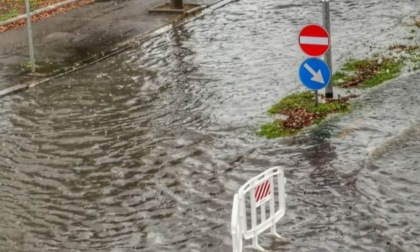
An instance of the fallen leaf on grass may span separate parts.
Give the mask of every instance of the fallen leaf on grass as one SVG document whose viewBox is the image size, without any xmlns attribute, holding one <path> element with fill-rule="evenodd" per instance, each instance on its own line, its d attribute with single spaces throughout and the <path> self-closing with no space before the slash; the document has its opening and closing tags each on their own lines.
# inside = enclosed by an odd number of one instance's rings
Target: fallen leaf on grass
<svg viewBox="0 0 420 252">
<path fill-rule="evenodd" d="M 34 22 L 51 17 L 57 14 L 65 12 L 71 9 L 85 5 L 93 2 L 96 0 L 80 0 L 80 1 L 63 6 L 60 7 L 49 11 L 38 14 L 31 17 L 31 21 Z M 25 25 L 26 23 L 26 19 L 22 19 L 20 20 L 6 25 L 0 26 L 0 32 L 4 32 L 10 29 L 20 27 Z M 51 2 L 47 2 L 50 3 L 57 3 L 57 1 L 53 1 Z"/>
</svg>

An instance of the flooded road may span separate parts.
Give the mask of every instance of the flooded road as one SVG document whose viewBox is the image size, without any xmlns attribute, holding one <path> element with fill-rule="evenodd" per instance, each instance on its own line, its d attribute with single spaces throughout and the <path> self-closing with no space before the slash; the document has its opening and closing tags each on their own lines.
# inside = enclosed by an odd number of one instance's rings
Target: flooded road
<svg viewBox="0 0 420 252">
<path fill-rule="evenodd" d="M 297 35 L 301 27 L 309 23 L 321 21 L 321 4 L 305 0 L 286 4 L 274 0 L 262 1 L 241 0 L 147 42 L 134 49 L 91 67 L 21 93 L 1 99 L 0 126 L 0 251 L 103 251 L 120 252 L 143 251 L 231 251 L 229 228 L 233 194 L 250 178 L 274 165 L 284 166 L 287 178 L 288 208 L 286 215 L 278 224 L 278 230 L 289 242 L 275 242 L 266 236 L 260 240 L 263 247 L 278 251 L 420 251 L 420 172 L 420 125 L 418 103 L 420 73 L 407 74 L 373 90 L 357 100 L 351 113 L 331 119 L 302 136 L 285 139 L 265 140 L 254 135 L 259 125 L 271 119 L 264 112 L 274 103 L 291 92 L 302 88 L 296 73 L 299 64 L 305 57 L 297 46 Z M 401 19 L 419 10 L 417 0 L 359 2 L 345 1 L 332 3 L 333 60 L 338 66 L 350 57 L 361 57 L 404 41 L 408 28 L 401 24 Z"/>
</svg>

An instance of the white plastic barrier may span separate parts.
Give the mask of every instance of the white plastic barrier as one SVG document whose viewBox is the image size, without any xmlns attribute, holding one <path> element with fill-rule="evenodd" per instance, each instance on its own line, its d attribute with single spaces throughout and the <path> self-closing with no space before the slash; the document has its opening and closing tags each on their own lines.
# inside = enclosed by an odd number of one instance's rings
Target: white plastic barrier
<svg viewBox="0 0 420 252">
<path fill-rule="evenodd" d="M 232 212 L 231 228 L 233 252 L 242 252 L 242 239 L 252 239 L 252 248 L 262 251 L 265 251 L 258 243 L 258 235 L 262 233 L 269 228 L 271 228 L 271 235 L 280 238 L 282 237 L 276 231 L 276 223 L 285 215 L 286 209 L 285 181 L 283 168 L 279 167 L 273 167 L 250 180 L 242 186 L 234 197 Z"/>
<path fill-rule="evenodd" d="M 240 227 L 239 210 L 239 205 L 238 194 L 235 194 L 234 197 L 233 202 L 232 213 L 231 226 L 232 242 L 233 252 L 242 252 L 242 235 Z"/>
</svg>

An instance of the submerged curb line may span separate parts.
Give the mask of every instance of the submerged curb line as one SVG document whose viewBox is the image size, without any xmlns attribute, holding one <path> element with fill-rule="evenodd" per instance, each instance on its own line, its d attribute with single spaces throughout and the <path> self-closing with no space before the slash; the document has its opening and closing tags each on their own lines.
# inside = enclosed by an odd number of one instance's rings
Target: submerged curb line
<svg viewBox="0 0 420 252">
<path fill-rule="evenodd" d="M 38 85 L 48 82 L 52 80 L 82 69 L 109 58 L 120 53 L 135 47 L 146 41 L 159 36 L 171 30 L 188 22 L 203 16 L 216 10 L 232 2 L 235 2 L 239 0 L 221 0 L 221 1 L 209 6 L 204 5 L 185 12 L 180 17 L 176 17 L 171 23 L 162 26 L 121 43 L 115 47 L 105 52 L 99 56 L 95 55 L 82 61 L 79 66 L 67 67 L 59 69 L 54 73 L 39 80 L 33 81 L 27 81 L 26 83 L 15 85 L 6 89 L 0 90 L 0 98 L 9 95 L 20 92 Z M 80 0 L 68 0 L 73 2 Z"/>
</svg>

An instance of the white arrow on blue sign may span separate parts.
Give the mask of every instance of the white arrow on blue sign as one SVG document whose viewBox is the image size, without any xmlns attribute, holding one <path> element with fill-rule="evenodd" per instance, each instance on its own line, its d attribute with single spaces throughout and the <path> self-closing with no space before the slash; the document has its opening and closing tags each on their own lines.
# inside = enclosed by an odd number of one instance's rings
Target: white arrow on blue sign
<svg viewBox="0 0 420 252">
<path fill-rule="evenodd" d="M 299 76 L 302 83 L 308 88 L 312 90 L 319 90 L 325 88 L 329 83 L 331 79 L 331 72 L 327 64 L 323 60 L 316 58 L 309 58 L 302 62 L 299 68 Z"/>
</svg>

